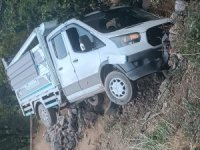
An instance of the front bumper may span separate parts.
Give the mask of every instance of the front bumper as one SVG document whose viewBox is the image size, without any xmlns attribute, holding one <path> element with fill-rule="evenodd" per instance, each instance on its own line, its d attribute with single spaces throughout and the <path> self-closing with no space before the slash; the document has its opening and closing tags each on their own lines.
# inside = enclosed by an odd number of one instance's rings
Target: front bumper
<svg viewBox="0 0 200 150">
<path fill-rule="evenodd" d="M 120 68 L 123 69 L 124 73 L 126 74 L 128 78 L 132 80 L 136 80 L 145 76 L 151 74 L 155 72 L 159 72 L 163 70 L 168 69 L 168 63 L 169 55 L 167 51 L 162 50 L 162 47 L 161 47 L 154 49 L 150 49 L 134 54 L 135 55 L 128 56 L 126 64 L 120 65 Z"/>
</svg>

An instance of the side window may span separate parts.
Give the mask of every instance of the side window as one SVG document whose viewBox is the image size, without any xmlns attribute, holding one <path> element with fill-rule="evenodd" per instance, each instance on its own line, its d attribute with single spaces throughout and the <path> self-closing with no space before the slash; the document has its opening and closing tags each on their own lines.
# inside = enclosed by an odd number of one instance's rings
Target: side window
<svg viewBox="0 0 200 150">
<path fill-rule="evenodd" d="M 75 52 L 85 52 L 101 48 L 102 47 L 106 45 L 98 39 L 98 38 L 94 36 L 88 31 L 78 26 L 74 26 L 76 27 L 72 27 L 66 30 L 68 37 L 72 47 Z M 87 37 L 88 40 L 84 41 L 86 42 L 86 44 L 90 43 L 90 47 L 85 51 L 83 51 L 81 46 L 82 46 L 80 42 L 80 38 L 82 37 Z"/>
<path fill-rule="evenodd" d="M 67 52 L 65 47 L 63 39 L 61 34 L 58 34 L 57 36 L 52 39 L 52 43 L 54 51 L 56 58 L 61 59 L 62 59 L 67 56 Z"/>
<path fill-rule="evenodd" d="M 98 37 L 93 36 L 94 42 L 94 49 L 98 49 L 105 46 L 105 45 L 102 41 L 97 38 Z"/>
<path fill-rule="evenodd" d="M 73 50 L 76 52 L 82 52 L 80 46 L 79 38 L 79 34 L 76 28 L 74 27 L 67 29 L 66 31 L 70 42 Z"/>
</svg>

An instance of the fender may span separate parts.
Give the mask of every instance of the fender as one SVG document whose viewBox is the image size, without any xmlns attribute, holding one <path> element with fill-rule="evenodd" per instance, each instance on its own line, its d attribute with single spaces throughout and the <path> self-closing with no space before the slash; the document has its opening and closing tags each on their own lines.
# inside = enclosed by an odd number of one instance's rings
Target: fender
<svg viewBox="0 0 200 150">
<path fill-rule="evenodd" d="M 127 56 L 123 55 L 110 55 L 107 57 L 108 59 L 109 64 L 125 64 L 127 61 Z"/>
<path fill-rule="evenodd" d="M 102 69 L 104 69 L 106 67 L 110 68 L 109 69 L 106 73 L 106 75 L 112 71 L 112 70 L 116 69 L 125 74 L 127 72 L 118 64 L 112 64 L 108 62 L 110 61 L 107 60 L 105 61 L 103 61 L 99 67 L 99 72 L 98 70 L 99 76 L 100 80 L 101 78 L 102 85 L 103 83 L 102 73 Z"/>
</svg>

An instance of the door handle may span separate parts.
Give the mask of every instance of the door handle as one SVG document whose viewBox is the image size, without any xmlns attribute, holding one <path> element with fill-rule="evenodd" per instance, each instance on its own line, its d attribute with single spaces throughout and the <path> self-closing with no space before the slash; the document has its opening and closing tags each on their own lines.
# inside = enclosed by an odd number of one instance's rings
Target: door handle
<svg viewBox="0 0 200 150">
<path fill-rule="evenodd" d="M 61 67 L 58 69 L 59 71 L 63 70 L 63 67 Z"/>
<path fill-rule="evenodd" d="M 74 63 L 78 62 L 78 59 L 74 59 L 73 62 Z"/>
</svg>

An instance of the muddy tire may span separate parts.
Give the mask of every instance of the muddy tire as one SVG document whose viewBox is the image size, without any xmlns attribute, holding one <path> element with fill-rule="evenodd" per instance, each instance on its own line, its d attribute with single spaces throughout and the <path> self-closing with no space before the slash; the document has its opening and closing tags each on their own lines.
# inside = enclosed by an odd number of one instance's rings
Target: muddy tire
<svg viewBox="0 0 200 150">
<path fill-rule="evenodd" d="M 117 71 L 113 71 L 107 75 L 105 81 L 104 85 L 105 87 L 106 93 L 110 100 L 114 103 L 120 105 L 124 105 L 128 103 L 133 97 L 134 94 L 133 89 L 134 91 L 134 86 L 132 86 L 132 84 L 130 80 L 122 73 Z"/>
<path fill-rule="evenodd" d="M 46 109 L 43 104 L 40 104 L 38 107 L 38 114 L 41 122 L 47 127 L 49 127 L 55 124 L 57 120 L 56 113 L 55 109 L 51 108 L 50 109 Z"/>
</svg>

